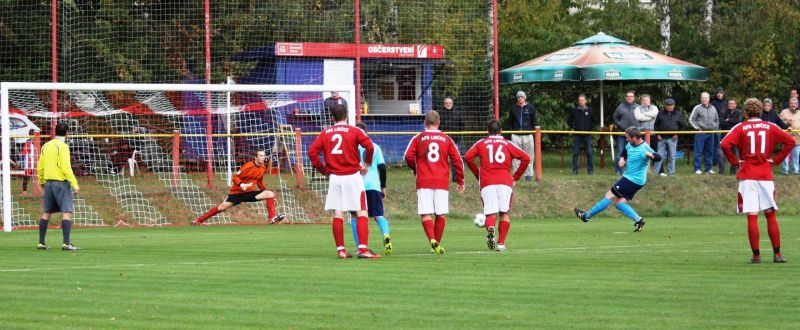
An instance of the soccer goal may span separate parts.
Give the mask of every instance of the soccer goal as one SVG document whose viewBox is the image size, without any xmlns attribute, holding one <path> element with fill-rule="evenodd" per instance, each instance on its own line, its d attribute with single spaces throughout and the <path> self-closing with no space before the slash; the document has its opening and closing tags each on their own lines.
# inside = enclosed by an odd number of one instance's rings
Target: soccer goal
<svg viewBox="0 0 800 330">
<path fill-rule="evenodd" d="M 2 130 L 1 205 L 4 230 L 35 225 L 41 210 L 41 196 L 34 187 L 22 194 L 21 182 L 26 174 L 18 165 L 22 159 L 22 145 L 30 140 L 36 151 L 48 140 L 56 123 L 64 121 L 71 127 L 67 139 L 71 152 L 71 164 L 82 190 L 75 198 L 74 222 L 80 226 L 186 224 L 222 201 L 227 196 L 232 177 L 243 163 L 250 160 L 256 150 L 266 150 L 268 173 L 265 177 L 265 186 L 276 193 L 277 211 L 286 215 L 286 222 L 303 223 L 327 220 L 320 201 L 327 179 L 318 175 L 311 166 L 306 153 L 316 134 L 331 123 L 323 101 L 335 91 L 348 102 L 351 122 L 355 120 L 353 85 L 254 85 L 35 83 L 5 82 L 0 85 L 2 108 L 0 120 Z M 210 219 L 207 223 L 265 223 L 267 215 L 264 203 L 245 203 Z M 32 173 L 31 185 L 35 185 L 36 173 Z"/>
</svg>

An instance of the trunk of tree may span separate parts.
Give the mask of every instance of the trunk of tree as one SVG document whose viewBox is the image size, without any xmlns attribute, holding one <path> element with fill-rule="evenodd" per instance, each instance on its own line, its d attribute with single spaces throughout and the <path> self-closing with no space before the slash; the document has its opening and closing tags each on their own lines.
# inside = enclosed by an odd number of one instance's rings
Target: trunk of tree
<svg viewBox="0 0 800 330">
<path fill-rule="evenodd" d="M 390 18 L 388 35 L 391 43 L 398 43 L 398 19 L 399 5 L 397 1 L 392 1 L 390 8 L 389 16 Z"/>
<path fill-rule="evenodd" d="M 662 17 L 660 27 L 660 31 L 662 39 L 661 46 L 662 53 L 666 55 L 671 55 L 671 0 L 662 0 L 660 6 Z"/>
<path fill-rule="evenodd" d="M 713 14 L 714 0 L 706 0 L 705 10 L 704 15 L 703 34 L 706 39 L 709 43 L 711 40 L 711 30 L 713 23 Z"/>
<path fill-rule="evenodd" d="M 494 15 L 496 15 L 493 9 L 494 2 L 495 0 L 488 0 L 488 22 L 487 26 L 489 27 L 487 30 L 488 35 L 486 48 L 487 52 L 487 58 L 489 59 L 488 68 L 489 80 L 493 89 L 494 89 L 495 79 L 494 73 L 495 69 L 494 44 Z M 495 110 L 494 100 L 491 103 L 491 111 L 493 115 Z M 494 93 L 498 93 L 500 91 L 494 91 Z"/>
</svg>

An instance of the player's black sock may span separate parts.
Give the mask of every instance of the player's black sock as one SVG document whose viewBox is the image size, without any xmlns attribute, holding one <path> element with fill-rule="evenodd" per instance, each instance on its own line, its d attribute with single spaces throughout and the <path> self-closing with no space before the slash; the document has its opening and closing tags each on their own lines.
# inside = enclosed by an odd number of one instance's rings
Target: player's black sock
<svg viewBox="0 0 800 330">
<path fill-rule="evenodd" d="M 47 230 L 48 224 L 48 220 L 40 219 L 39 222 L 39 243 L 41 244 L 45 244 L 45 238 Z"/>
<path fill-rule="evenodd" d="M 780 254 L 780 247 L 775 247 L 777 248 L 773 248 L 774 255 L 775 254 Z"/>
<path fill-rule="evenodd" d="M 63 235 L 63 243 L 66 244 L 70 244 L 71 221 L 67 220 L 63 220 L 62 219 L 61 224 Z"/>
<path fill-rule="evenodd" d="M 760 250 L 758 249 L 753 249 L 752 251 L 754 256 L 759 256 L 760 254 Z"/>
</svg>

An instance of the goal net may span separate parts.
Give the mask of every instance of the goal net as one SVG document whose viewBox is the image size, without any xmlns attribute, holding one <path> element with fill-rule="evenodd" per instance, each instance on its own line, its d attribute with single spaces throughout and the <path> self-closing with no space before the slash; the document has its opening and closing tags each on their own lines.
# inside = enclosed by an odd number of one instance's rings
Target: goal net
<svg viewBox="0 0 800 330">
<path fill-rule="evenodd" d="M 265 177 L 265 186 L 276 193 L 276 211 L 286 215 L 286 222 L 297 223 L 323 221 L 327 219 L 320 200 L 327 186 L 326 178 L 316 174 L 307 157 L 306 150 L 320 130 L 331 123 L 323 101 L 334 92 L 349 102 L 351 123 L 355 118 L 353 85 L 246 85 L 38 83 L 1 83 L 0 88 L 2 95 L 2 175 L 0 179 L 4 230 L 9 231 L 14 227 L 34 226 L 41 211 L 41 198 L 35 171 L 39 148 L 49 139 L 56 122 L 68 122 L 70 129 L 67 140 L 71 153 L 71 164 L 82 190 L 75 198 L 74 222 L 81 226 L 186 224 L 222 202 L 227 197 L 233 174 L 259 150 L 266 150 L 268 173 Z M 209 219 L 206 223 L 265 223 L 268 215 L 264 203 L 245 203 Z M 22 183 L 28 175 L 28 190 L 23 192 Z M 35 170 L 26 172 L 26 165 Z"/>
</svg>

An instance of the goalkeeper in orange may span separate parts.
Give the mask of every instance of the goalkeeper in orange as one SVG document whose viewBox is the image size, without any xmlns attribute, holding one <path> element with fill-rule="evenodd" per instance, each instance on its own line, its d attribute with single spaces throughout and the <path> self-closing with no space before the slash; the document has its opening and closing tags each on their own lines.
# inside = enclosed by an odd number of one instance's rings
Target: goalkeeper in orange
<svg viewBox="0 0 800 330">
<path fill-rule="evenodd" d="M 217 206 L 212 208 L 204 214 L 190 223 L 194 226 L 199 225 L 211 217 L 232 207 L 244 202 L 255 202 L 266 200 L 266 205 L 268 212 L 269 223 L 273 224 L 283 220 L 285 216 L 281 214 L 277 214 L 275 210 L 275 195 L 271 190 L 266 190 L 263 181 L 263 177 L 267 170 L 265 163 L 266 155 L 264 150 L 257 150 L 254 154 L 254 159 L 242 165 L 240 169 L 233 178 L 233 183 L 231 187 L 230 192 L 225 201 Z"/>
</svg>

